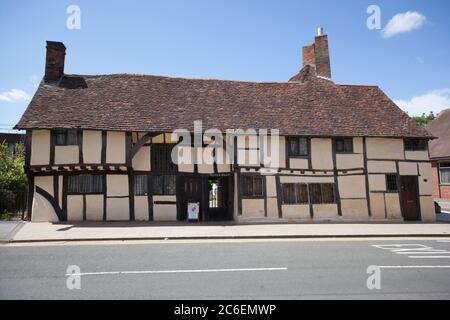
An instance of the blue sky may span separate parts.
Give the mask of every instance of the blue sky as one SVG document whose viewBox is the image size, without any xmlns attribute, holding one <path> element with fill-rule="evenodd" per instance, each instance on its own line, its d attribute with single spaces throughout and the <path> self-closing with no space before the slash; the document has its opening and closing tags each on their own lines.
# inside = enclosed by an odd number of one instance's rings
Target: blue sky
<svg viewBox="0 0 450 320">
<path fill-rule="evenodd" d="M 323 26 L 329 38 L 333 80 L 338 83 L 377 84 L 410 115 L 450 108 L 450 1 L 389 0 L 297 1 L 232 0 L 126 1 L 42 0 L 36 1 L 0 0 L 0 130 L 3 131 L 16 124 L 36 89 L 36 83 L 42 78 L 45 64 L 45 40 L 63 41 L 67 48 L 65 73 L 92 74 L 129 73 L 151 74 L 184 77 L 263 81 L 286 81 L 301 68 L 301 47 L 312 42 L 318 26 Z M 367 7 L 372 4 L 378 5 L 381 11 L 381 27 L 385 28 L 389 24 L 389 30 L 371 30 L 367 28 Z M 73 4 L 79 6 L 81 13 L 81 30 L 70 30 L 66 27 L 67 7 Z"/>
</svg>

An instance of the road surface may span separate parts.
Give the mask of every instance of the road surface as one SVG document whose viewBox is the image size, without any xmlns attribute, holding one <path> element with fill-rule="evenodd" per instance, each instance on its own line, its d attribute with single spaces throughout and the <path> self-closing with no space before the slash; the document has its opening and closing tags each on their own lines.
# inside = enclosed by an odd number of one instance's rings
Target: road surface
<svg viewBox="0 0 450 320">
<path fill-rule="evenodd" d="M 194 241 L 176 241 L 108 243 L 84 243 L 17 245 L 0 245 L 0 299 L 323 299 L 450 299 L 450 240 L 440 239 L 428 239 L 404 240 L 398 239 L 370 240 L 298 240 Z M 367 278 L 374 274 L 368 266 L 377 266 L 380 277 L 371 279 L 372 289 L 367 286 Z"/>
</svg>

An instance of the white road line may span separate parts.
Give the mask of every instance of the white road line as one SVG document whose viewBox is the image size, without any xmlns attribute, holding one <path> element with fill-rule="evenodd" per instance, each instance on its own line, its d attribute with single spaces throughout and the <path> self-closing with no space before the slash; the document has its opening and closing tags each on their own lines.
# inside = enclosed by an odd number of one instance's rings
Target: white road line
<svg viewBox="0 0 450 320">
<path fill-rule="evenodd" d="M 432 259 L 434 258 L 438 259 L 445 258 L 450 258 L 450 256 L 407 256 L 410 258 L 428 258 Z"/>
<path fill-rule="evenodd" d="M 379 268 L 386 269 L 414 269 L 423 268 L 430 269 L 434 268 L 439 269 L 444 269 L 449 268 L 450 270 L 450 265 L 404 265 L 402 266 L 378 266 Z"/>
<path fill-rule="evenodd" d="M 161 274 L 184 273 L 199 273 L 222 272 L 238 272 L 261 271 L 284 271 L 289 269 L 286 267 L 271 267 L 267 268 L 244 268 L 222 269 L 204 269 L 182 270 L 155 270 L 133 271 L 113 271 L 97 272 L 75 273 L 69 273 L 65 276 L 73 276 L 96 275 L 109 275 L 132 274 Z"/>
<path fill-rule="evenodd" d="M 434 251 L 430 251 L 432 252 L 397 252 L 397 254 L 403 255 L 420 254 L 450 254 L 450 252 L 444 251 L 443 252 L 437 251 L 438 252 Z"/>
</svg>

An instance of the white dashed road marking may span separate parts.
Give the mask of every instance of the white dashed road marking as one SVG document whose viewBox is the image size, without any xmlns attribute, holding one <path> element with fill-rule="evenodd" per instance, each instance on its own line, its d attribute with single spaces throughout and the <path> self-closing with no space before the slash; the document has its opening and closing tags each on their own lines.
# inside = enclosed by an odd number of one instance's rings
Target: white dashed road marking
<svg viewBox="0 0 450 320">
<path fill-rule="evenodd" d="M 386 244 L 384 245 L 371 245 L 374 247 L 384 250 L 388 250 L 393 253 L 401 255 L 408 255 L 408 258 L 415 259 L 443 259 L 450 258 L 450 251 L 442 249 L 435 249 L 429 246 L 421 244 Z"/>
<path fill-rule="evenodd" d="M 220 269 L 203 269 L 181 270 L 155 270 L 133 271 L 113 271 L 97 272 L 75 273 L 67 273 L 66 276 L 75 276 L 98 275 L 111 275 L 134 274 L 162 274 L 185 273 L 197 273 L 220 272 L 238 272 L 261 271 L 285 271 L 289 269 L 286 267 L 270 267 L 268 268 L 242 268 Z"/>
</svg>

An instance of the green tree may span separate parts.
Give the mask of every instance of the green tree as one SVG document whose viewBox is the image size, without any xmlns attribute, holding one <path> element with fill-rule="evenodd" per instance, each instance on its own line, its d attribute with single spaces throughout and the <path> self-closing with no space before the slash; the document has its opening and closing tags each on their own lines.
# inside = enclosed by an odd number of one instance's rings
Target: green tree
<svg viewBox="0 0 450 320">
<path fill-rule="evenodd" d="M 420 125 L 422 126 L 426 126 L 427 124 L 435 119 L 435 116 L 433 112 L 431 110 L 430 113 L 427 115 L 424 113 L 420 116 L 413 117 L 416 122 Z"/>
<path fill-rule="evenodd" d="M 6 212 L 16 213 L 25 209 L 25 203 L 27 187 L 27 179 L 24 170 L 25 149 L 23 144 L 16 144 L 14 155 L 9 150 L 7 144 L 3 143 L 0 146 L 0 216 Z"/>
</svg>

